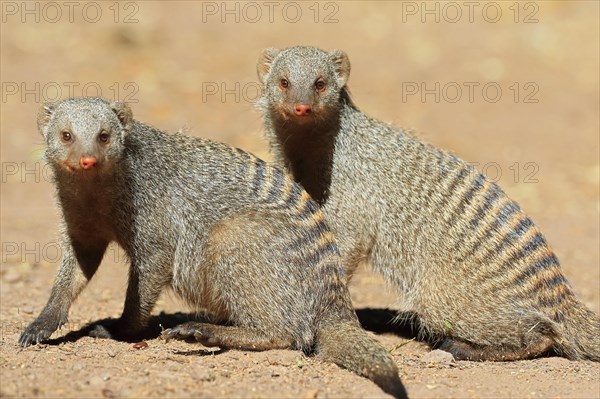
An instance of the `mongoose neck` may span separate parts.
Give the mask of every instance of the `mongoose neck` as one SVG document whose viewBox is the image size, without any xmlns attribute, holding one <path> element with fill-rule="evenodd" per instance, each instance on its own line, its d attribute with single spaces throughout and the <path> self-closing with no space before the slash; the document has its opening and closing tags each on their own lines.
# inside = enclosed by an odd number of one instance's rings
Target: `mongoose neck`
<svg viewBox="0 0 600 399">
<path fill-rule="evenodd" d="M 115 172 L 121 168 L 123 163 L 115 161 L 109 165 L 106 161 L 102 170 L 94 171 L 79 170 L 77 171 L 69 171 L 60 166 L 54 168 L 56 186 L 60 200 L 70 205 L 87 206 L 93 204 L 102 203 L 104 207 L 113 207 L 115 201 L 121 192 L 126 192 L 127 188 L 122 176 Z"/>
<path fill-rule="evenodd" d="M 340 113 L 338 108 L 327 122 L 315 123 L 308 126 L 289 123 L 275 124 L 273 130 L 280 145 L 279 149 L 286 165 L 291 170 L 294 177 L 320 205 L 324 205 L 329 195 L 335 145 L 337 137 L 340 131 Z"/>
<path fill-rule="evenodd" d="M 266 121 L 267 130 L 270 132 L 272 143 L 284 162 L 287 168 L 291 170 L 296 181 L 300 183 L 313 198 L 321 205 L 325 204 L 329 195 L 333 165 L 334 151 L 338 135 L 345 133 L 343 128 L 344 120 L 359 112 L 350 97 L 348 90 L 345 86 L 341 91 L 337 102 L 323 106 L 322 108 L 316 107 L 315 113 L 319 115 L 309 123 L 295 123 L 291 120 L 286 120 L 278 110 L 272 110 Z"/>
<path fill-rule="evenodd" d="M 337 129 L 323 131 L 315 130 L 309 133 L 301 132 L 287 136 L 282 147 L 284 158 L 294 177 L 319 204 L 323 205 L 328 198 L 330 185 L 336 134 L 337 134 Z"/>
</svg>

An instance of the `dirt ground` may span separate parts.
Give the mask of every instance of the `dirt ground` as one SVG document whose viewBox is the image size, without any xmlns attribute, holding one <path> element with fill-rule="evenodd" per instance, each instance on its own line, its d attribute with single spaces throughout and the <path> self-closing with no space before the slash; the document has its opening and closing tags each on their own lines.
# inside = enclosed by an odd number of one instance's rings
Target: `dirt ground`
<svg viewBox="0 0 600 399">
<path fill-rule="evenodd" d="M 165 293 L 155 309 L 145 348 L 135 349 L 132 344 L 86 337 L 87 324 L 120 316 L 128 270 L 121 250 L 110 248 L 96 277 L 70 310 L 70 321 L 45 345 L 20 349 L 16 343 L 21 330 L 39 314 L 48 297 L 60 257 L 56 241 L 58 218 L 52 187 L 41 159 L 42 142 L 35 126 L 37 109 L 44 100 L 95 94 L 131 101 L 135 118 L 172 131 L 186 126 L 191 134 L 221 140 L 269 158 L 262 136 L 260 116 L 253 106 L 257 88 L 255 66 L 261 48 L 306 44 L 346 50 L 353 65 L 349 85 L 358 107 L 375 117 L 414 129 L 428 141 L 452 151 L 477 165 L 514 197 L 544 231 L 580 299 L 597 313 L 600 309 L 600 198 L 599 3 L 594 1 L 487 2 L 228 2 L 19 2 L 3 1 L 0 43 L 2 93 L 0 134 L 2 167 L 1 198 L 0 329 L 0 397 L 297 397 L 302 398 L 385 397 L 374 384 L 349 372 L 294 351 L 243 352 L 206 350 L 198 345 L 157 339 L 159 329 L 189 318 L 190 309 L 170 293 Z M 555 357 L 508 363 L 440 362 L 427 346 L 387 323 L 385 308 L 396 309 L 400 304 L 378 277 L 363 269 L 350 284 L 354 303 L 364 323 L 392 353 L 411 398 L 526 398 L 600 398 L 600 364 L 584 361 L 575 362 Z"/>
</svg>

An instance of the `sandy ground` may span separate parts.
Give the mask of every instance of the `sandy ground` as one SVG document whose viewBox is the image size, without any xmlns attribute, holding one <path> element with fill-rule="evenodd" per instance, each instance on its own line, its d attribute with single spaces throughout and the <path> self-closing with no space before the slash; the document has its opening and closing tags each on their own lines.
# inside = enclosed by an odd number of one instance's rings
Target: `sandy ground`
<svg viewBox="0 0 600 399">
<path fill-rule="evenodd" d="M 0 40 L 2 93 L 0 131 L 2 167 L 1 196 L 0 331 L 0 396 L 13 397 L 384 397 L 383 393 L 368 380 L 295 351 L 244 352 L 236 351 L 210 352 L 197 345 L 181 342 L 164 342 L 157 338 L 161 326 L 168 327 L 188 318 L 190 310 L 169 292 L 158 302 L 143 350 L 130 344 L 86 337 L 87 324 L 120 315 L 128 270 L 120 250 L 111 248 L 94 280 L 71 309 L 70 321 L 47 345 L 20 349 L 16 343 L 21 330 L 38 315 L 46 301 L 61 256 L 55 244 L 58 221 L 52 186 L 40 158 L 42 141 L 35 128 L 35 115 L 42 101 L 85 94 L 131 101 L 136 118 L 172 131 L 186 126 L 191 134 L 224 141 L 268 158 L 259 115 L 252 104 L 256 96 L 256 61 L 261 48 L 310 43 L 326 49 L 341 48 L 349 54 L 353 68 L 349 83 L 356 103 L 370 115 L 417 130 L 425 139 L 475 163 L 517 200 L 546 234 L 579 298 L 596 312 L 600 311 L 599 198 L 599 4 L 591 1 L 500 2 L 475 2 L 472 10 L 463 2 L 323 2 L 271 3 L 169 2 L 75 3 L 71 14 L 65 3 L 3 2 Z M 437 362 L 429 348 L 399 329 L 388 327 L 384 309 L 400 305 L 378 277 L 363 269 L 351 284 L 354 303 L 367 327 L 377 331 L 377 337 L 393 353 L 411 398 L 477 397 L 600 398 L 600 365 L 590 362 L 574 362 L 555 357 L 508 363 Z M 385 315 L 377 323 L 366 322 L 379 314 Z"/>
</svg>

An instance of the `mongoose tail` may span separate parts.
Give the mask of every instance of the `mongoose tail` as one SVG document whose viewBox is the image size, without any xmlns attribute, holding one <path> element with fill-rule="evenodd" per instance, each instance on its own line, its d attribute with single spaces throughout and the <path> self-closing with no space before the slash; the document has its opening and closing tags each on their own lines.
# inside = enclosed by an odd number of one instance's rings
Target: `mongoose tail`
<svg viewBox="0 0 600 399">
<path fill-rule="evenodd" d="M 564 319 L 557 329 L 560 335 L 555 344 L 554 349 L 558 354 L 572 360 L 576 360 L 585 359 L 600 362 L 600 317 L 572 297 L 571 300 L 571 306 L 567 307 L 564 312 Z"/>
<path fill-rule="evenodd" d="M 323 360 L 334 363 L 341 367 L 371 380 L 385 392 L 397 398 L 409 398 L 399 376 L 398 369 L 388 351 L 376 340 L 368 335 L 361 326 L 353 309 L 349 291 L 341 289 L 347 285 L 347 276 L 341 271 L 341 263 L 338 257 L 323 259 L 320 263 L 320 271 L 321 281 L 328 289 L 322 290 L 320 304 L 320 315 L 315 338 L 314 353 Z"/>
<path fill-rule="evenodd" d="M 334 363 L 355 373 L 371 380 L 385 392 L 396 398 L 408 398 L 406 391 L 400 379 L 397 367 L 387 350 L 378 342 L 367 334 L 360 326 L 355 316 L 340 320 L 339 312 L 331 312 L 321 322 L 316 341 L 316 353 L 321 359 Z"/>
</svg>

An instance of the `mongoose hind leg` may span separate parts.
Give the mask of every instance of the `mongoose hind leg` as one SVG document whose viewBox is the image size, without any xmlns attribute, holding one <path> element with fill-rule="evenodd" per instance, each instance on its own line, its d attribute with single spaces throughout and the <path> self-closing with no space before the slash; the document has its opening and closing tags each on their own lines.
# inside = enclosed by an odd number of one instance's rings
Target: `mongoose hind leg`
<svg viewBox="0 0 600 399">
<path fill-rule="evenodd" d="M 499 346 L 484 346 L 478 345 L 455 338 L 446 338 L 436 347 L 452 354 L 456 360 L 485 361 L 511 361 L 525 359 L 531 359 L 550 352 L 553 346 L 553 342 L 551 338 L 547 337 L 540 337 L 537 341 L 526 346 L 515 348 L 510 348 Z"/>
<path fill-rule="evenodd" d="M 258 330 L 246 327 L 229 326 L 225 326 L 196 322 L 193 321 L 184 323 L 173 328 L 165 330 L 162 334 L 163 339 L 181 339 L 194 338 L 203 345 L 208 347 L 215 346 L 245 350 L 256 351 L 260 351 L 274 349 L 286 349 L 292 347 L 292 340 L 268 337 Z"/>
</svg>

